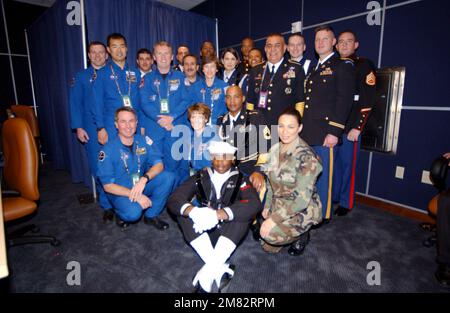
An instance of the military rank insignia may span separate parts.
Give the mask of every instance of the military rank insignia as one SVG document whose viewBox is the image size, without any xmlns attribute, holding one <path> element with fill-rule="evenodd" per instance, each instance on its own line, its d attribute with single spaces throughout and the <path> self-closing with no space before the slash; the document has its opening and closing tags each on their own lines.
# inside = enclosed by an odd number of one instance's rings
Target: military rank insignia
<svg viewBox="0 0 450 313">
<path fill-rule="evenodd" d="M 147 136 L 145 137 L 147 145 L 152 145 L 153 144 L 153 140 L 149 137 Z"/>
<path fill-rule="evenodd" d="M 271 133 L 269 127 L 266 125 L 263 131 L 264 139 L 269 140 L 271 139 Z"/>
<path fill-rule="evenodd" d="M 376 77 L 373 72 L 372 70 L 366 77 L 366 84 L 372 86 L 374 86 L 376 83 Z"/>
</svg>

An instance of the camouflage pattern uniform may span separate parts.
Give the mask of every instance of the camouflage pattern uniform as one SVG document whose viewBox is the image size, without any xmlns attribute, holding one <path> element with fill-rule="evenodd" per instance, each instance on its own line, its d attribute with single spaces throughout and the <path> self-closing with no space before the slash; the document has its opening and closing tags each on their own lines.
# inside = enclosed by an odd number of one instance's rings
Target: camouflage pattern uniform
<svg viewBox="0 0 450 313">
<path fill-rule="evenodd" d="M 288 244 L 294 242 L 303 233 L 309 230 L 311 226 L 320 223 L 322 218 L 322 206 L 315 186 L 317 178 L 322 170 L 322 165 L 311 147 L 299 137 L 299 138 L 292 142 L 285 152 L 280 155 L 280 142 L 274 145 L 269 152 L 267 163 L 262 166 L 262 169 L 268 178 L 266 201 L 264 209 L 269 209 L 269 217 L 277 224 L 272 229 L 267 237 L 263 238 L 266 243 L 279 246 Z"/>
</svg>

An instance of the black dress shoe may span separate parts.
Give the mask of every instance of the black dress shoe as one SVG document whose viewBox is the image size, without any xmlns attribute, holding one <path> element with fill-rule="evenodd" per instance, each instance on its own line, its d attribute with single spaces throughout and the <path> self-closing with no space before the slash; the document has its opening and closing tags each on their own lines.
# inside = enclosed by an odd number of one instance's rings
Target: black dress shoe
<svg viewBox="0 0 450 313">
<path fill-rule="evenodd" d="M 103 222 L 106 223 L 112 222 L 114 219 L 114 215 L 115 215 L 113 210 L 111 209 L 107 209 L 109 210 L 104 210 L 103 217 Z"/>
<path fill-rule="evenodd" d="M 128 228 L 129 227 L 129 223 L 126 222 L 120 219 L 119 216 L 116 216 L 116 224 L 122 231 Z"/>
<path fill-rule="evenodd" d="M 151 218 L 144 217 L 144 223 L 148 225 L 152 225 L 153 226 L 159 230 L 165 230 L 169 228 L 169 225 L 165 222 L 157 217 Z"/>
<path fill-rule="evenodd" d="M 334 212 L 335 215 L 339 216 L 343 216 L 348 215 L 346 214 L 350 211 L 349 209 L 342 206 L 339 206 Z"/>
<path fill-rule="evenodd" d="M 440 285 L 447 288 L 450 288 L 450 266 L 443 264 L 439 264 L 438 268 L 435 273 L 435 276 Z"/>
<path fill-rule="evenodd" d="M 288 250 L 289 255 L 294 256 L 298 256 L 302 254 L 303 254 L 304 251 L 306 246 L 310 240 L 310 236 L 309 231 L 307 232 L 302 234 L 298 240 L 291 244 L 290 248 Z"/>
<path fill-rule="evenodd" d="M 255 241 L 259 241 L 260 237 L 260 226 L 259 222 L 257 222 L 252 224 L 251 223 L 250 227 L 249 227 L 252 233 L 252 236 Z"/>
</svg>

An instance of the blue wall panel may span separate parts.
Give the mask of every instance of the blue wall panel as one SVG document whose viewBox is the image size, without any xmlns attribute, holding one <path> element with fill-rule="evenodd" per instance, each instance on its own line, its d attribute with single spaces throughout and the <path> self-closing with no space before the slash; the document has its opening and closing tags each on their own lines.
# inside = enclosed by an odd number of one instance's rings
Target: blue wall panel
<svg viewBox="0 0 450 313">
<path fill-rule="evenodd" d="M 406 66 L 406 79 L 403 106 L 450 107 L 450 88 L 447 87 L 450 49 L 450 41 L 446 38 L 450 16 L 450 2 L 443 0 L 424 0 L 418 1 L 386 0 L 387 7 L 382 45 L 381 66 Z M 441 154 L 450 151 L 450 111 L 438 110 L 412 110 L 404 109 L 402 114 L 397 155 L 388 155 L 380 153 L 373 153 L 369 191 L 370 195 L 425 210 L 429 198 L 436 192 L 433 186 L 421 183 L 422 170 L 428 170 L 432 160 Z M 376 66 L 379 58 L 381 32 L 381 25 L 369 26 L 367 22 L 367 14 L 349 18 L 353 15 L 366 12 L 368 0 L 303 0 L 303 23 L 307 49 L 306 55 L 315 62 L 314 43 L 314 26 L 332 20 L 341 20 L 331 24 L 337 33 L 348 28 L 352 29 L 357 33 L 361 46 L 357 54 L 370 58 Z M 284 32 L 290 31 L 291 25 L 301 14 L 302 1 L 267 1 L 246 0 L 228 9 L 229 15 L 221 14 L 220 19 L 226 19 L 244 28 L 250 26 L 252 38 L 258 39 L 273 31 Z M 369 152 L 362 151 L 357 167 L 356 191 L 365 193 L 369 168 Z M 238 30 L 233 33 L 221 34 L 226 40 L 220 46 L 239 44 L 243 36 Z M 243 19 L 237 22 L 237 11 L 244 11 L 250 2 L 252 11 Z M 405 178 L 401 180 L 395 178 L 396 166 L 405 166 Z M 255 43 L 261 49 L 264 45 L 264 39 Z M 215 3 L 216 13 L 219 0 L 208 0 Z M 381 7 L 385 1 L 379 0 Z"/>
</svg>

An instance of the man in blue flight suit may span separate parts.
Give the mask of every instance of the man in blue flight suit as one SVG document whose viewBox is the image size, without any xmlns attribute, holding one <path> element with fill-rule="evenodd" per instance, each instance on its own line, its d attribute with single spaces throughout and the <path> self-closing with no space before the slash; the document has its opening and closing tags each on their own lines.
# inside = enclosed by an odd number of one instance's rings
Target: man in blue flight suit
<svg viewBox="0 0 450 313">
<path fill-rule="evenodd" d="M 356 75 L 356 91 L 353 104 L 342 138 L 342 145 L 337 146 L 335 172 L 333 184 L 333 202 L 338 204 L 335 214 L 339 216 L 344 216 L 354 207 L 355 179 L 356 163 L 358 159 L 360 147 L 361 139 L 360 135 L 366 123 L 372 108 L 376 100 L 376 83 L 375 68 L 372 62 L 368 59 L 359 57 L 355 53 L 359 46 L 359 43 L 353 31 L 349 30 L 344 30 L 338 37 L 338 41 L 336 48 L 342 58 L 348 58 L 352 59 L 355 65 Z"/>
<path fill-rule="evenodd" d="M 107 57 L 106 48 L 104 44 L 97 41 L 92 41 L 88 47 L 88 56 L 90 63 L 89 67 L 77 73 L 71 86 L 69 99 L 70 105 L 71 128 L 76 130 L 78 140 L 85 145 L 89 163 L 90 172 L 92 176 L 96 177 L 97 167 L 97 157 L 101 147 L 98 142 L 97 137 L 97 132 L 94 120 L 94 116 L 91 109 L 94 105 L 92 86 L 97 77 L 97 73 L 105 64 Z M 98 193 L 100 206 L 105 210 L 111 209 L 111 205 L 108 200 L 102 187 L 97 179 L 97 183 L 96 187 Z M 105 217 L 105 223 L 107 220 L 105 215 Z"/>
<path fill-rule="evenodd" d="M 161 154 L 149 137 L 135 134 L 138 121 L 136 111 L 129 107 L 120 107 L 115 114 L 115 125 L 118 131 L 117 135 L 111 136 L 109 141 L 98 154 L 98 176 L 102 183 L 108 197 L 113 206 L 118 224 L 123 228 L 127 227 L 128 223 L 138 221 L 142 215 L 142 211 L 146 210 L 144 214 L 144 222 L 153 226 L 160 230 L 168 229 L 169 225 L 158 217 L 165 207 L 166 201 L 172 190 L 174 181 L 174 175 L 164 170 Z"/>
<path fill-rule="evenodd" d="M 171 67 L 171 62 L 173 58 L 172 47 L 168 42 L 160 41 L 154 45 L 153 54 L 156 64 L 156 69 L 145 76 L 140 88 L 140 98 L 142 111 L 146 118 L 144 127 L 147 135 L 151 135 L 155 146 L 159 148 L 163 153 L 165 170 L 175 173 L 177 178 L 175 188 L 180 183 L 182 179 L 187 178 L 189 174 L 186 162 L 181 162 L 179 156 L 182 154 L 176 155 L 177 151 L 172 151 L 172 144 L 178 139 L 174 132 L 172 137 L 172 130 L 177 126 L 184 125 L 187 129 L 187 110 L 190 103 L 190 97 L 185 85 L 185 76 L 179 71 L 174 71 Z"/>
<path fill-rule="evenodd" d="M 355 89 L 355 72 L 353 61 L 349 59 L 342 59 L 332 50 L 337 41 L 331 27 L 325 25 L 315 29 L 315 49 L 319 57 L 319 61 L 305 80 L 305 90 L 306 98 L 303 117 L 303 132 L 301 137 L 310 145 L 321 159 L 323 170 L 317 181 L 317 188 L 323 208 L 323 223 L 327 223 L 331 218 L 333 170 L 336 147 L 343 133 L 352 106 Z"/>
<path fill-rule="evenodd" d="M 138 88 L 140 83 L 140 71 L 132 67 L 127 64 L 127 44 L 124 36 L 118 33 L 114 33 L 108 36 L 107 43 L 107 49 L 112 59 L 102 70 L 98 72 L 98 76 L 94 83 L 93 88 L 95 103 L 93 108 L 98 140 L 100 144 L 104 145 L 108 141 L 108 137 L 114 136 L 116 132 L 114 124 L 114 115 L 116 110 L 123 106 L 134 108 L 140 117 L 140 101 L 138 92 Z"/>
</svg>

